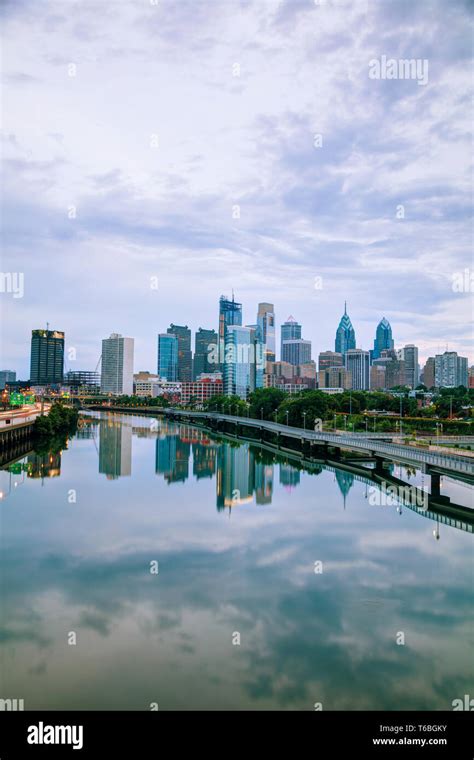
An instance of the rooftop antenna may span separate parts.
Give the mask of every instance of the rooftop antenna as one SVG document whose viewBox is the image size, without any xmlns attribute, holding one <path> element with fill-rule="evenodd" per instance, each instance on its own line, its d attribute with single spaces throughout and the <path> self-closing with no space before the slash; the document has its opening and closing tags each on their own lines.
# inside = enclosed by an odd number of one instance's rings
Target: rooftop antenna
<svg viewBox="0 0 474 760">
<path fill-rule="evenodd" d="M 47 330 L 49 333 L 49 322 L 47 322 Z"/>
</svg>

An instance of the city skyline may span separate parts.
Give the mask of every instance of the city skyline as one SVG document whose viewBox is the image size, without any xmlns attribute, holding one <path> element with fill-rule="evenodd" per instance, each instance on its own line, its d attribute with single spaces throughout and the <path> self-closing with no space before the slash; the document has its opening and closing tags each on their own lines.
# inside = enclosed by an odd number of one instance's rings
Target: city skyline
<svg viewBox="0 0 474 760">
<path fill-rule="evenodd" d="M 161 335 L 165 339 L 172 337 L 171 331 L 173 327 L 179 327 L 170 322 L 166 333 L 164 327 L 159 332 L 154 332 L 150 340 L 154 345 L 152 351 L 145 362 L 146 366 L 138 365 L 135 357 L 132 368 L 135 373 L 146 371 L 153 373 L 157 369 L 159 339 Z M 69 348 L 75 348 L 74 344 L 68 343 L 66 331 L 60 330 L 64 335 L 64 373 L 78 371 L 94 371 L 101 357 L 101 350 L 99 345 L 97 357 L 93 366 L 85 366 L 79 365 L 78 360 L 69 360 L 67 354 Z M 282 361 L 281 352 L 281 329 L 283 325 L 289 325 L 288 319 L 306 332 L 306 327 L 290 315 L 280 323 L 278 319 L 278 311 L 275 305 L 275 331 L 276 341 L 279 348 L 276 354 L 276 361 Z M 328 346 L 311 345 L 311 359 L 318 367 L 318 358 L 320 353 L 334 351 L 339 327 L 335 326 L 332 343 Z M 381 323 L 388 323 L 394 338 L 395 350 L 400 350 L 408 346 L 414 345 L 419 349 L 418 343 L 411 344 L 407 343 L 403 344 L 397 339 L 397 334 L 389 320 L 383 315 L 375 325 L 372 336 L 372 345 L 377 331 Z M 191 348 L 191 354 L 194 360 L 195 351 L 194 338 L 199 329 L 215 331 L 217 339 L 219 320 L 217 316 L 216 327 L 201 324 L 195 329 L 186 323 L 186 330 L 190 330 Z M 455 344 L 450 344 L 435 351 L 433 355 L 423 357 L 419 351 L 418 358 L 419 367 L 421 372 L 428 358 L 433 358 L 437 355 L 443 354 L 447 351 L 454 351 L 461 355 Z M 17 379 L 28 380 L 29 370 L 24 376 L 13 366 L 7 366 L 8 362 L 4 362 L 5 366 L 1 369 L 16 371 Z M 357 337 L 358 331 L 354 328 L 356 335 L 356 348 L 371 353 L 370 345 L 361 345 Z M 135 348 L 138 342 L 137 337 L 126 332 L 118 334 L 133 339 Z M 249 323 L 245 318 L 245 304 L 242 304 L 242 325 L 247 327 Z M 30 349 L 25 355 L 25 366 L 30 366 Z M 344 301 L 344 310 L 339 325 L 344 317 L 348 316 L 347 303 Z M 467 360 L 468 368 L 472 364 L 468 353 Z M 216 366 L 206 371 L 216 371 L 220 368 Z M 30 341 L 32 332 L 40 328 L 33 328 L 30 332 Z M 105 335 L 100 340 L 100 344 L 104 343 Z M 236 300 L 236 304 L 240 305 L 241 301 Z M 267 305 L 268 302 L 258 302 Z M 112 329 L 111 334 L 116 334 Z"/>
<path fill-rule="evenodd" d="M 216 329 L 216 296 L 234 289 L 244 306 L 244 323 L 255 323 L 258 301 L 275 303 L 277 325 L 294 312 L 316 354 L 333 346 L 333 334 L 346 298 L 360 347 L 372 348 L 375 327 L 383 315 L 392 323 L 396 345 L 417 344 L 421 362 L 449 347 L 473 361 L 471 344 L 472 276 L 470 248 L 469 167 L 470 31 L 469 8 L 462 0 L 450 4 L 448 25 L 438 3 L 385 3 L 239 2 L 113 4 L 83 2 L 72 14 L 60 2 L 7 3 L 1 8 L 5 25 L 4 76 L 4 271 L 23 279 L 17 293 L 3 285 L 3 365 L 27 375 L 29 333 L 48 321 L 76 348 L 77 368 L 95 369 L 103 337 L 115 332 L 136 337 L 136 369 L 151 368 L 155 335 L 172 323 Z M 369 62 L 386 54 L 429 61 L 428 81 L 376 79 L 369 76 Z"/>
</svg>

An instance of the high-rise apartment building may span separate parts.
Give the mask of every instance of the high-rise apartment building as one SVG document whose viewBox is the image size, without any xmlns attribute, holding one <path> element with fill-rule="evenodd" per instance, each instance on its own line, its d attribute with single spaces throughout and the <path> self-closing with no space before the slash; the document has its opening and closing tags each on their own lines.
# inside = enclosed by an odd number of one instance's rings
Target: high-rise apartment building
<svg viewBox="0 0 474 760">
<path fill-rule="evenodd" d="M 30 381 L 31 385 L 44 385 L 59 384 L 63 382 L 64 355 L 64 332 L 48 330 L 38 329 L 32 331 L 31 344 L 30 373 Z"/>
<path fill-rule="evenodd" d="M 101 384 L 101 392 L 119 395 L 133 395 L 133 371 L 134 349 L 134 338 L 124 337 L 120 334 L 112 333 L 110 337 L 102 340 Z"/>
<path fill-rule="evenodd" d="M 442 387 L 454 387 L 463 386 L 468 387 L 468 362 L 467 358 L 458 356 L 457 352 L 447 351 L 442 354 L 435 356 L 435 385 L 437 388 Z"/>
<path fill-rule="evenodd" d="M 178 379 L 178 336 L 168 333 L 158 334 L 158 347 L 157 372 L 161 379 L 165 379 L 170 382 L 176 382 Z"/>
<path fill-rule="evenodd" d="M 177 337 L 178 343 L 177 374 L 177 380 L 181 382 L 192 382 L 192 363 L 191 340 L 191 331 L 187 325 L 183 326 L 171 324 L 166 333 Z"/>
</svg>

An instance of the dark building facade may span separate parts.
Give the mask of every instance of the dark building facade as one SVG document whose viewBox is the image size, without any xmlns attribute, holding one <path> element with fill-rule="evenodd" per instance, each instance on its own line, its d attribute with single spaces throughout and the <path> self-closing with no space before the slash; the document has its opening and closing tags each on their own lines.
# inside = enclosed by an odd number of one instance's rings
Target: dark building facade
<svg viewBox="0 0 474 760">
<path fill-rule="evenodd" d="M 218 336 L 215 330 L 200 328 L 195 334 L 195 349 L 193 367 L 193 379 L 196 380 L 199 375 L 205 373 L 211 373 L 219 370 L 218 365 L 209 361 L 209 346 L 217 345 Z"/>
<path fill-rule="evenodd" d="M 30 381 L 32 385 L 59 384 L 63 382 L 64 354 L 64 332 L 38 329 L 32 331 L 31 346 L 30 375 Z"/>
<path fill-rule="evenodd" d="M 187 325 L 183 326 L 171 324 L 166 333 L 173 335 L 177 338 L 178 342 L 177 380 L 180 382 L 192 382 L 192 363 L 191 340 L 191 331 Z"/>
</svg>

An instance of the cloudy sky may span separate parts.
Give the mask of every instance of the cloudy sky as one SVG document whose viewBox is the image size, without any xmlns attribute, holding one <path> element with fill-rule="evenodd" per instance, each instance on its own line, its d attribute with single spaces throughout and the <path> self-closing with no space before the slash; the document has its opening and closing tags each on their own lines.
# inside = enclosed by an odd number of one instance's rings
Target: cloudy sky
<svg viewBox="0 0 474 760">
<path fill-rule="evenodd" d="M 346 298 L 360 348 L 371 348 L 377 322 L 385 315 L 392 324 L 396 346 L 416 342 L 422 359 L 448 347 L 472 358 L 472 292 L 455 278 L 472 267 L 470 202 L 472 6 L 469 1 L 301 0 L 2 0 L 4 50 L 2 63 L 4 131 L 2 150 L 3 271 L 24 274 L 24 296 L 1 292 L 4 318 L 2 364 L 28 378 L 30 330 L 47 325 L 65 331 L 67 347 L 76 349 L 76 360 L 66 362 L 69 369 L 94 369 L 101 353 L 101 339 L 116 331 L 135 338 L 135 369 L 156 369 L 156 334 L 174 323 L 217 328 L 219 295 L 232 293 L 243 303 L 244 323 L 254 323 L 258 301 L 274 302 L 279 326 L 290 314 L 303 324 L 303 337 L 313 340 L 313 355 L 333 347 L 335 332 Z M 419 78 L 371 79 L 369 62 L 383 59 L 417 59 L 429 76 L 426 85 Z"/>
</svg>

